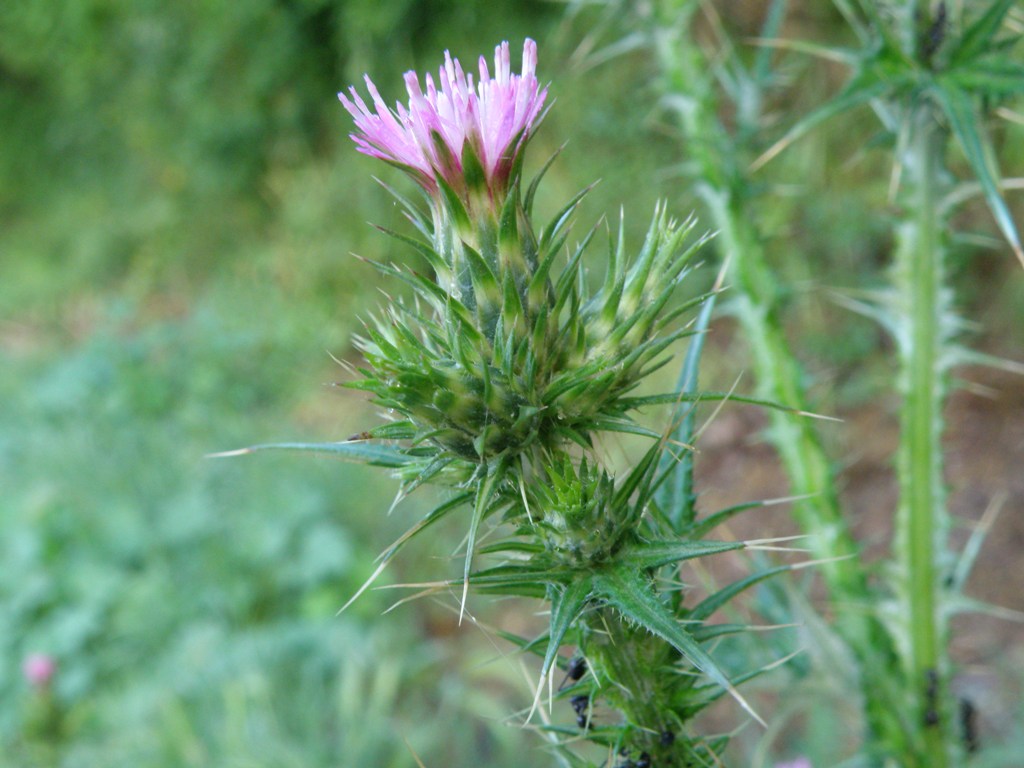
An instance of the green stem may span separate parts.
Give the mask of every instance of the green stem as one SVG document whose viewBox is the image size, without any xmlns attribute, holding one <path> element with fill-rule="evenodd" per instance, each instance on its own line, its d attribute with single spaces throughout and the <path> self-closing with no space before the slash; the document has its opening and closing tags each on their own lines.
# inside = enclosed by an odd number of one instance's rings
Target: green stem
<svg viewBox="0 0 1024 768">
<path fill-rule="evenodd" d="M 708 208 L 724 252 L 729 255 L 737 315 L 754 356 L 755 371 L 763 397 L 806 411 L 800 366 L 788 343 L 779 318 L 779 289 L 770 268 L 745 190 L 751 186 L 741 159 L 743 155 L 718 116 L 718 107 L 706 62 L 688 30 L 695 4 L 687 0 L 663 0 L 652 33 L 660 66 L 682 130 L 701 182 L 696 189 Z M 793 517 L 808 538 L 813 557 L 824 561 L 819 568 L 835 610 L 838 633 L 857 660 L 867 728 L 872 746 L 894 755 L 913 755 L 913 723 L 902 710 L 903 697 L 899 681 L 891 672 L 897 661 L 890 637 L 877 618 L 866 609 L 873 597 L 858 555 L 859 548 L 842 515 L 831 466 L 812 422 L 773 412 L 771 437 L 789 478 L 792 494 L 809 497 L 793 505 Z M 756 132 L 756 126 L 741 127 L 737 132 Z M 756 110 L 745 111 L 756 120 Z"/>
<path fill-rule="evenodd" d="M 666 80 L 666 91 L 675 100 L 676 112 L 694 162 L 698 165 L 701 182 L 696 189 L 709 210 L 722 251 L 730 258 L 730 276 L 735 287 L 734 302 L 746 338 L 754 356 L 754 367 L 762 397 L 794 408 L 807 410 L 801 382 L 801 369 L 785 337 L 779 317 L 779 291 L 762 246 L 764 240 L 753 221 L 753 213 L 742 191 L 750 183 L 737 164 L 736 148 L 728 143 L 729 133 L 719 120 L 714 95 L 707 76 L 707 63 L 686 32 L 693 3 L 664 0 L 653 33 L 659 63 Z M 842 517 L 829 461 L 811 420 L 772 412 L 772 438 L 788 474 L 793 495 L 809 497 L 793 504 L 793 513 L 810 542 L 814 557 L 824 560 L 820 570 L 837 604 L 855 608 L 867 596 L 867 585 L 857 555 L 858 547 Z"/>
<path fill-rule="evenodd" d="M 627 732 L 629 736 L 622 745 L 632 749 L 633 758 L 648 752 L 651 765 L 701 765 L 720 764 L 714 745 L 686 732 L 685 725 L 693 713 L 676 709 L 688 696 L 678 694 L 679 685 L 692 686 L 693 680 L 678 673 L 679 654 L 671 645 L 642 627 L 625 622 L 618 612 L 605 608 L 596 613 L 584 628 L 582 648 L 593 665 L 595 676 L 605 682 L 600 692 L 605 701 L 621 713 L 624 721 L 632 726 Z M 672 739 L 662 739 L 664 733 L 672 733 Z"/>
<path fill-rule="evenodd" d="M 946 630 L 939 607 L 940 589 L 937 558 L 943 550 L 948 527 L 942 476 L 942 412 L 947 390 L 947 343 L 951 314 L 944 282 L 943 220 L 938 205 L 944 141 L 930 103 L 914 104 L 909 115 L 910 133 L 903 161 L 909 213 L 899 228 L 894 276 L 902 325 L 900 335 L 902 407 L 898 470 L 901 496 L 897 518 L 896 556 L 903 579 L 901 593 L 909 634 L 909 657 L 903 660 L 915 692 L 924 742 L 923 765 L 939 768 L 948 764 L 945 734 L 951 731 L 948 714 L 942 705 L 947 664 L 944 653 Z"/>
</svg>

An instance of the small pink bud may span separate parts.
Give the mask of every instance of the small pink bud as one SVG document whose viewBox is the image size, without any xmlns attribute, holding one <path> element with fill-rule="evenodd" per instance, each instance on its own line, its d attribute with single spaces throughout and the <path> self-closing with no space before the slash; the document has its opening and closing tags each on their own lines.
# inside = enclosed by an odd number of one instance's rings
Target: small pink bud
<svg viewBox="0 0 1024 768">
<path fill-rule="evenodd" d="M 33 653 L 26 657 L 22 666 L 23 676 L 33 686 L 39 688 L 46 687 L 49 683 L 56 671 L 57 665 L 54 657 L 40 653 Z"/>
<path fill-rule="evenodd" d="M 775 764 L 774 768 L 813 768 L 813 767 L 809 759 L 805 757 L 799 757 L 791 761 L 788 761 Z"/>
</svg>

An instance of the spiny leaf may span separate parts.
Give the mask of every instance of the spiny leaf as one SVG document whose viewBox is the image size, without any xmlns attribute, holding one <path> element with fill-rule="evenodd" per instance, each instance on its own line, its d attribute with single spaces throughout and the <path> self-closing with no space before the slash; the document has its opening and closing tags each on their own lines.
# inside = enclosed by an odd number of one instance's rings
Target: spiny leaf
<svg viewBox="0 0 1024 768">
<path fill-rule="evenodd" d="M 479 192 L 486 188 L 487 174 L 477 153 L 474 141 L 464 141 L 461 158 L 462 176 L 469 190 Z M 442 138 L 441 143 L 446 145 Z M 436 135 L 432 130 L 432 136 Z"/>
<path fill-rule="evenodd" d="M 691 633 L 698 642 L 704 642 L 724 636 L 742 633 L 750 630 L 750 626 L 745 624 L 724 623 L 722 624 L 702 624 L 694 627 Z"/>
<path fill-rule="evenodd" d="M 948 617 L 966 613 L 974 613 L 1024 624 L 1024 612 L 996 605 L 958 594 L 949 597 L 944 601 L 943 609 Z"/>
<path fill-rule="evenodd" d="M 455 458 L 446 453 L 442 453 L 428 464 L 421 470 L 416 475 L 407 486 L 403 488 L 403 493 L 407 495 L 411 493 L 425 483 L 427 483 L 456 461 Z"/>
<path fill-rule="evenodd" d="M 534 584 L 542 587 L 546 584 L 560 585 L 569 583 L 575 575 L 573 571 L 563 567 L 554 568 L 544 567 L 532 564 L 504 564 L 470 574 L 471 582 L 475 588 L 485 587 L 524 585 Z M 458 582 L 452 582 L 453 586 Z"/>
<path fill-rule="evenodd" d="M 695 519 L 695 507 L 693 500 L 693 459 L 691 451 L 681 450 L 681 456 L 667 450 L 663 453 L 660 463 L 660 470 L 668 477 L 656 496 L 658 505 L 663 509 L 678 533 Z M 698 368 L 704 345 L 705 336 L 715 304 L 716 294 L 712 293 L 704 302 L 693 329 L 695 336 L 690 342 L 677 382 L 676 390 L 685 395 L 694 395 L 698 382 Z M 676 425 L 670 434 L 670 440 L 676 444 L 691 445 L 695 423 L 695 407 L 688 405 L 685 409 L 682 400 L 672 410 L 671 421 Z"/>
<path fill-rule="evenodd" d="M 415 536 L 441 519 L 450 512 L 469 502 L 473 497 L 472 491 L 467 491 L 451 498 L 440 504 L 423 517 L 418 523 L 409 529 L 378 556 L 379 561 L 389 561 L 401 547 Z"/>
<path fill-rule="evenodd" d="M 210 458 L 238 456 L 268 450 L 282 450 L 329 454 L 344 460 L 353 462 L 393 468 L 405 467 L 420 460 L 400 449 L 365 442 L 360 440 L 329 443 L 280 443 L 256 445 L 240 449 L 210 454 Z"/>
<path fill-rule="evenodd" d="M 655 568 L 687 560 L 744 548 L 744 542 L 686 541 L 658 542 L 633 546 L 621 557 L 620 561 L 639 570 Z"/>
<path fill-rule="evenodd" d="M 503 244 L 518 244 L 520 240 L 518 230 L 519 194 L 519 180 L 517 177 L 504 202 L 500 213 L 498 229 L 499 241 Z"/>
<path fill-rule="evenodd" d="M 611 241 L 611 232 L 609 232 L 608 262 L 605 275 L 604 284 L 601 290 L 601 295 L 612 297 L 615 293 L 621 295 L 624 286 L 625 276 L 625 233 L 624 210 L 620 210 L 620 220 L 617 239 L 613 245 Z M 616 298 L 614 302 L 617 309 L 618 300 Z M 607 304 L 610 299 L 604 300 Z"/>
<path fill-rule="evenodd" d="M 733 696 L 742 707 L 757 721 L 765 724 L 735 688 L 718 665 L 676 618 L 654 595 L 645 576 L 627 567 L 618 567 L 601 572 L 594 577 L 594 588 L 626 618 L 635 622 L 672 645 L 691 663 Z"/>
<path fill-rule="evenodd" d="M 407 531 L 387 549 L 378 556 L 378 566 L 371 575 L 343 606 L 338 612 L 339 614 L 343 612 L 358 599 L 376 580 L 403 545 L 418 533 L 441 518 L 449 512 L 467 501 L 473 494 L 467 493 L 456 497 L 435 508 L 418 523 Z"/>
<path fill-rule="evenodd" d="M 490 545 L 478 547 L 478 553 L 483 554 L 516 553 L 523 553 L 531 555 L 537 555 L 543 553 L 544 549 L 542 544 L 515 539 L 501 541 Z"/>
<path fill-rule="evenodd" d="M 780 139 L 751 164 L 750 172 L 756 171 L 772 159 L 790 144 L 802 137 L 818 125 L 835 116 L 856 107 L 867 103 L 883 94 L 894 86 L 893 82 L 879 79 L 871 72 L 862 72 L 849 83 L 841 93 L 801 119 Z"/>
<path fill-rule="evenodd" d="M 933 94 L 949 120 L 950 126 L 983 190 L 986 199 L 998 225 L 1024 267 L 1024 254 L 1015 224 L 999 189 L 999 181 L 991 159 L 991 150 L 986 137 L 978 129 L 979 118 L 969 95 L 950 83 L 945 83 L 933 90 Z"/>
<path fill-rule="evenodd" d="M 504 583 L 500 582 L 490 585 L 475 586 L 476 591 L 483 595 L 497 595 L 509 597 L 520 597 L 537 600 L 546 600 L 547 594 L 544 584 L 537 581 L 527 581 L 520 583 Z"/>
<path fill-rule="evenodd" d="M 656 468 L 657 461 L 661 451 L 661 444 L 655 444 L 646 452 L 642 458 L 619 485 L 616 491 L 613 503 L 618 507 L 628 508 L 630 497 L 639 490 L 639 497 L 634 505 L 637 515 L 642 514 L 643 509 L 646 504 L 647 496 Z"/>
<path fill-rule="evenodd" d="M 708 618 L 716 611 L 743 591 L 776 574 L 791 570 L 790 566 L 780 566 L 753 574 L 741 580 L 730 584 L 706 598 L 689 612 L 689 616 L 694 619 L 704 620 Z"/>
<path fill-rule="evenodd" d="M 726 692 L 716 685 L 695 686 L 690 700 L 697 711 L 720 699 Z M 775 669 L 782 664 L 790 660 L 791 656 L 778 661 L 770 663 L 756 669 L 733 676 L 734 684 L 738 685 L 747 682 Z"/>
<path fill-rule="evenodd" d="M 564 591 L 552 590 L 550 626 L 549 632 L 550 640 L 542 665 L 540 679 L 545 679 L 554 661 L 566 633 L 582 612 L 592 591 L 591 580 L 584 574 L 571 583 Z"/>
<path fill-rule="evenodd" d="M 398 201 L 404 210 L 407 217 L 414 225 L 425 237 L 430 238 L 432 234 L 432 227 L 419 208 L 393 187 L 378 177 L 374 176 L 374 180 L 394 198 Z M 417 184 L 417 188 L 424 192 L 425 197 L 429 201 L 429 197 L 421 187 Z"/>
<path fill-rule="evenodd" d="M 521 324 L 525 322 L 526 316 L 520 295 L 515 282 L 514 275 L 510 272 L 506 272 L 503 279 L 502 313 L 508 326 L 510 338 L 514 337 L 512 330 L 515 324 Z"/>
<path fill-rule="evenodd" d="M 991 48 L 990 47 L 1001 26 L 1004 19 L 1017 0 L 994 0 L 986 12 L 975 21 L 964 33 L 951 56 L 951 64 L 958 65 L 968 63 Z"/>
<path fill-rule="evenodd" d="M 488 510 L 495 495 L 499 484 L 504 478 L 504 463 L 501 459 L 490 465 L 477 490 L 467 538 L 462 597 L 460 606 L 459 623 L 462 621 L 467 597 L 473 554 L 479 525 Z"/>
<path fill-rule="evenodd" d="M 544 255 L 532 277 L 527 289 L 527 295 L 531 304 L 531 308 L 538 306 L 546 306 L 544 301 L 550 273 L 555 260 L 559 254 L 558 249 L 549 249 Z"/>
<path fill-rule="evenodd" d="M 787 0 L 773 0 L 765 16 L 765 20 L 760 32 L 760 40 L 774 40 L 778 35 L 786 15 Z M 757 52 L 750 75 L 752 80 L 761 87 L 767 86 L 771 73 L 774 52 L 769 46 L 762 46 Z M 737 61 L 740 57 L 734 57 Z"/>
<path fill-rule="evenodd" d="M 435 249 L 425 242 L 380 225 L 374 225 L 377 230 L 409 246 L 422 255 L 438 275 L 448 276 L 450 269 Z"/>
<path fill-rule="evenodd" d="M 837 420 L 832 417 L 825 416 L 796 409 L 765 400 L 726 392 L 713 392 L 704 391 L 696 393 L 685 393 L 681 392 L 639 397 L 623 398 L 619 401 L 625 409 L 634 409 L 652 405 L 660 405 L 681 403 L 712 402 L 727 400 L 745 404 L 754 405 L 806 417 L 830 420 Z"/>
<path fill-rule="evenodd" d="M 688 537 L 698 538 L 736 515 L 748 510 L 764 506 L 766 502 L 758 501 L 755 502 L 749 502 L 733 506 L 716 512 L 702 519 L 698 522 L 694 520 L 692 527 L 684 529 Z"/>
<path fill-rule="evenodd" d="M 523 205 L 528 218 L 532 218 L 532 212 L 534 197 L 541 181 L 553 163 L 564 149 L 567 144 L 564 144 L 554 151 L 528 186 L 524 199 Z"/>
<path fill-rule="evenodd" d="M 391 264 L 368 259 L 362 259 L 384 275 L 394 277 L 408 285 L 426 301 L 435 306 L 443 306 L 448 297 L 447 293 L 436 283 L 432 280 L 424 277 L 414 271 L 408 271 Z"/>
<path fill-rule="evenodd" d="M 489 299 L 491 304 L 497 304 L 497 297 L 500 293 L 498 279 L 485 259 L 473 248 L 466 246 L 464 249 L 471 272 L 474 285 L 478 292 L 478 296 Z"/>
<path fill-rule="evenodd" d="M 575 252 L 560 275 L 555 287 L 555 303 L 551 315 L 556 317 L 568 303 L 573 312 L 577 312 L 578 297 L 576 276 L 582 271 L 579 267 L 584 251 L 580 247 Z M 568 323 L 567 328 L 573 327 Z M 573 313 L 570 317 L 577 317 Z"/>
<path fill-rule="evenodd" d="M 548 637 L 545 632 L 531 639 L 516 634 L 512 632 L 496 627 L 490 630 L 494 632 L 497 636 L 507 641 L 524 652 L 531 653 L 535 656 L 542 659 L 544 655 Z"/>
<path fill-rule="evenodd" d="M 447 210 L 452 215 L 458 230 L 464 230 L 470 227 L 471 224 L 469 214 L 462 200 L 457 192 L 438 174 L 436 180 L 445 200 Z"/>
<path fill-rule="evenodd" d="M 550 224 L 543 229 L 539 239 L 540 249 L 543 251 L 548 249 L 553 241 L 570 221 L 572 213 L 583 199 L 596 185 L 596 183 L 588 186 L 578 192 L 556 215 Z"/>
<path fill-rule="evenodd" d="M 400 440 L 412 439 L 416 434 L 416 426 L 410 421 L 401 421 L 377 426 L 365 433 L 365 437 L 361 436 L 349 438 L 350 440 L 373 439 Z"/>
<path fill-rule="evenodd" d="M 1024 92 L 1024 66 L 1014 62 L 1000 61 L 999 62 L 979 63 L 967 68 L 950 72 L 946 75 L 946 79 L 954 83 L 965 92 L 988 96 L 1010 96 Z"/>
<path fill-rule="evenodd" d="M 637 424 L 629 419 L 596 419 L 587 423 L 587 427 L 592 431 L 615 432 L 623 434 L 632 434 L 655 439 L 659 438 L 660 434 L 650 429 Z"/>
<path fill-rule="evenodd" d="M 972 532 L 967 542 L 962 549 L 950 577 L 951 583 L 950 590 L 957 593 L 963 590 L 984 542 L 1005 502 L 1006 498 L 1005 493 L 1001 493 L 993 499 Z"/>
</svg>

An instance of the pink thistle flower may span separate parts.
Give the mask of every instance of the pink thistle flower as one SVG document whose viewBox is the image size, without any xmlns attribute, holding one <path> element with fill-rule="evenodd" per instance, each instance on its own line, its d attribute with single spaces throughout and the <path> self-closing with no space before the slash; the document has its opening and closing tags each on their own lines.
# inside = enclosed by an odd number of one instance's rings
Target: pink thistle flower
<svg viewBox="0 0 1024 768">
<path fill-rule="evenodd" d="M 53 657 L 40 653 L 33 653 L 26 657 L 22 666 L 22 671 L 25 678 L 31 685 L 37 688 L 43 688 L 48 685 L 56 671 L 57 665 Z"/>
<path fill-rule="evenodd" d="M 473 75 L 466 76 L 458 60 L 445 51 L 445 61 L 438 73 L 440 92 L 430 74 L 425 75 L 425 93 L 416 73 L 410 70 L 404 77 L 409 99 L 408 108 L 398 103 L 394 112 L 387 107 L 368 75 L 365 80 L 375 111 L 371 111 L 353 86 L 349 89 L 351 100 L 343 92 L 337 95 L 354 119 L 358 132 L 351 135 L 360 152 L 397 164 L 409 171 L 431 194 L 437 191 L 439 178 L 457 190 L 466 188 L 462 158 L 465 143 L 469 142 L 483 168 L 488 188 L 494 196 L 505 191 L 516 158 L 540 118 L 547 91 L 540 88 L 535 75 L 537 56 L 536 42 L 527 38 L 524 45 L 521 75 L 511 74 L 509 46 L 505 41 L 495 49 L 493 78 L 483 56 L 479 61 L 479 80 L 474 88 Z"/>
</svg>

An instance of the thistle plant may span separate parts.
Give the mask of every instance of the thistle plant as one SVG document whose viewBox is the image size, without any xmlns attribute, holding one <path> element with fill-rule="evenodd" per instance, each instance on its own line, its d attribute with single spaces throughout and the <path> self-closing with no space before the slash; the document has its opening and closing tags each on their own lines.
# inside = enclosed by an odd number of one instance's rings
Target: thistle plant
<svg viewBox="0 0 1024 768">
<path fill-rule="evenodd" d="M 1023 261 L 1020 240 L 1007 206 L 986 119 L 1001 101 L 1024 93 L 1024 68 L 1013 52 L 1020 35 L 1012 33 L 1013 0 L 969 4 L 834 0 L 859 44 L 854 48 L 781 38 L 787 3 L 768 3 L 758 51 L 746 58 L 706 3 L 683 0 L 628 4 L 637 32 L 610 44 L 613 51 L 649 45 L 662 76 L 664 102 L 690 153 L 693 188 L 720 230 L 737 296 L 733 308 L 751 344 L 753 364 L 764 395 L 799 409 L 806 397 L 797 359 L 781 332 L 782 292 L 768 264 L 770 238 L 758 229 L 756 211 L 767 188 L 760 169 L 817 126 L 859 107 L 870 106 L 880 120 L 881 145 L 893 148 L 890 192 L 895 248 L 887 286 L 862 299 L 844 298 L 844 303 L 878 320 L 893 336 L 898 354 L 901 438 L 895 455 L 900 490 L 891 560 L 881 569 L 886 579 L 873 585 L 840 509 L 830 464 L 811 425 L 775 413 L 771 433 L 795 493 L 813 496 L 792 508 L 816 556 L 830 560 L 821 570 L 836 637 L 851 661 L 849 675 L 863 703 L 866 731 L 862 752 L 869 765 L 933 766 L 962 765 L 977 744 L 973 736 L 961 734 L 948 651 L 950 616 L 966 610 L 990 610 L 962 592 L 986 527 L 979 527 L 961 553 L 948 547 L 952 521 L 946 508 L 942 450 L 943 414 L 952 368 L 959 363 L 1004 364 L 964 348 L 958 335 L 962 329 L 946 262 L 955 235 L 951 211 L 971 196 L 982 196 L 1012 251 Z M 848 82 L 838 94 L 809 113 L 789 120 L 783 136 L 772 142 L 763 106 L 780 93 L 787 77 L 774 63 L 781 48 L 848 65 Z M 959 179 L 948 159 L 954 147 L 966 161 L 971 177 Z M 694 21 L 706 12 L 708 24 L 702 36 Z"/>
<path fill-rule="evenodd" d="M 738 623 L 707 625 L 703 622 L 738 594 L 786 566 L 752 574 L 697 601 L 680 581 L 679 563 L 732 550 L 767 546 L 762 542 L 721 542 L 704 539 L 714 525 L 754 505 L 745 505 L 699 518 L 694 505 L 690 462 L 685 457 L 693 421 L 684 408 L 726 395 L 696 391 L 696 368 L 714 291 L 682 300 L 677 294 L 704 239 L 693 237 L 695 221 L 678 222 L 658 205 L 641 248 L 631 256 L 622 233 L 609 234 L 603 280 L 590 284 L 591 246 L 600 226 L 570 245 L 570 223 L 586 189 L 567 202 L 545 226 L 534 225 L 533 200 L 550 160 L 529 184 L 523 177 L 524 151 L 544 114 L 547 92 L 536 79 L 536 45 L 525 41 L 521 74 L 513 74 L 507 42 L 495 51 L 493 77 L 482 57 L 477 82 L 447 53 L 437 78 L 405 75 L 409 103 L 389 109 L 368 77 L 369 105 L 354 88 L 339 97 L 356 122 L 352 137 L 360 151 L 397 167 L 411 177 L 422 196 L 418 204 L 393 191 L 418 235 L 386 232 L 424 259 L 428 274 L 391 263 L 375 264 L 386 277 L 406 283 L 412 298 L 393 301 L 367 324 L 356 342 L 365 360 L 347 386 L 369 392 L 390 420 L 338 444 L 282 446 L 316 450 L 393 468 L 401 481 L 400 498 L 427 483 L 443 487 L 446 498 L 382 554 L 375 578 L 406 542 L 446 516 L 465 512 L 467 532 L 462 576 L 429 583 L 423 594 L 461 590 L 460 617 L 470 592 L 542 599 L 550 610 L 549 628 L 537 638 L 508 638 L 541 659 L 535 706 L 560 666 L 568 670 L 557 697 L 576 713 L 575 726 L 544 725 L 564 762 L 590 765 L 564 745 L 582 738 L 607 748 L 607 766 L 714 765 L 727 739 L 694 734 L 688 722 L 705 706 L 728 693 L 752 713 L 734 684 L 763 670 L 738 670 L 735 681 L 712 656 L 707 644 L 746 628 Z M 616 476 L 601 458 L 600 433 L 622 433 L 646 436 L 651 446 L 628 472 Z M 680 391 L 647 396 L 637 392 L 642 380 L 669 360 L 669 348 L 684 337 L 691 338 Z M 639 408 L 670 404 L 679 412 L 665 431 L 650 430 L 635 419 Z M 484 525 L 494 528 L 487 547 L 478 545 Z M 566 662 L 562 646 L 575 646 L 576 661 Z M 699 310 L 699 319 L 688 326 L 680 318 Z"/>
</svg>

